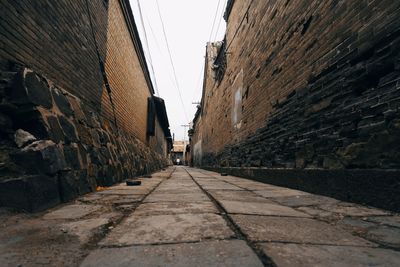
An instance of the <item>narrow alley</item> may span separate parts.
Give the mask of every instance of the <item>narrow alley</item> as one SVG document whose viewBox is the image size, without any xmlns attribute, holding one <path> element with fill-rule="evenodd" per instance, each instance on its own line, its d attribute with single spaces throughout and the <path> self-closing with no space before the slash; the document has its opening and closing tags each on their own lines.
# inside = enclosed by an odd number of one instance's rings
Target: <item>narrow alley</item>
<svg viewBox="0 0 400 267">
<path fill-rule="evenodd" d="M 288 267 L 399 267 L 400 260 L 400 0 L 111 0 L 0 0 L 0 267 L 222 267 L 241 266 Z"/>
<path fill-rule="evenodd" d="M 5 213 L 0 214 L 0 258 L 1 266 L 102 266 L 305 266 L 397 266 L 400 261 L 399 236 L 400 217 L 387 211 L 340 201 L 335 199 L 240 178 L 189 167 L 170 167 L 165 170 L 140 179 L 142 186 L 128 186 L 120 184 L 80 197 L 75 201 L 38 214 L 28 215 Z"/>
</svg>

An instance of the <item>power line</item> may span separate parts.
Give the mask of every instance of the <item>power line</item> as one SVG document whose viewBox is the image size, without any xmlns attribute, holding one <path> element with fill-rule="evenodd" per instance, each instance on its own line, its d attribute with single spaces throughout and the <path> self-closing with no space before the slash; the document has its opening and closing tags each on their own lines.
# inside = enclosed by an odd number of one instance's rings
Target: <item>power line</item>
<svg viewBox="0 0 400 267">
<path fill-rule="evenodd" d="M 200 73 L 198 79 L 196 83 L 196 87 L 194 87 L 192 94 L 192 101 L 194 101 L 194 99 L 197 89 L 201 88 L 201 78 L 205 77 L 204 76 L 204 64 L 202 64 L 202 69 L 201 67 Z"/>
<path fill-rule="evenodd" d="M 222 0 L 218 0 L 217 8 L 215 13 L 212 26 L 209 38 L 209 41 L 211 41 L 212 34 L 214 29 L 216 18 L 217 17 L 220 4 L 220 1 Z"/>
<path fill-rule="evenodd" d="M 158 50 L 161 56 L 164 56 L 164 54 L 159 43 L 157 38 L 147 16 L 146 17 L 146 13 L 145 15 L 145 19 L 150 29 L 151 34 L 154 40 Z M 173 78 L 172 77 L 171 73 L 168 73 L 168 77 L 172 85 L 175 83 Z M 164 63 L 163 61 L 162 63 Z"/>
<path fill-rule="evenodd" d="M 141 8 L 140 2 L 141 1 L 137 0 L 137 3 L 141 21 L 142 27 L 144 33 L 144 37 L 148 53 L 150 64 L 154 80 L 154 83 L 157 96 L 160 96 L 159 93 L 157 82 L 153 65 L 151 54 L 149 45 L 146 31 Z"/>
<path fill-rule="evenodd" d="M 218 24 L 213 40 L 215 43 L 217 36 L 220 26 L 221 22 L 223 19 L 223 13 L 220 16 L 220 18 Z M 224 6 L 223 4 L 222 12 L 224 12 L 224 11 L 226 7 L 227 1 L 224 1 Z"/>
<path fill-rule="evenodd" d="M 172 56 L 168 42 L 168 41 L 164 24 L 161 14 L 160 8 L 159 5 L 158 0 L 156 0 L 157 8 L 159 17 L 162 25 L 163 33 L 167 48 L 171 65 L 172 67 L 173 72 L 176 85 L 179 95 L 182 106 L 186 120 L 189 121 L 186 111 L 184 103 L 180 89 L 178 81 L 174 64 L 172 58 Z"/>
</svg>

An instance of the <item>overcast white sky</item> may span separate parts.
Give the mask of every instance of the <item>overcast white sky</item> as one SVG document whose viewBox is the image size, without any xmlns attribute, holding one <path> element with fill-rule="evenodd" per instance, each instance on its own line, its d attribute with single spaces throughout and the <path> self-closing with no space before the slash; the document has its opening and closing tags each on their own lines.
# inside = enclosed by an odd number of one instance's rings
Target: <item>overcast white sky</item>
<svg viewBox="0 0 400 267">
<path fill-rule="evenodd" d="M 158 13 L 156 0 L 130 0 L 133 11 L 147 59 L 150 73 L 151 69 L 148 53 L 150 51 L 159 92 L 159 96 L 165 100 L 170 124 L 171 132 L 175 134 L 175 140 L 182 140 L 184 136 L 187 140 L 187 133 L 181 125 L 188 124 L 193 118 L 197 107 L 191 103 L 201 100 L 204 59 L 206 43 L 210 40 L 211 35 L 211 41 L 219 41 L 223 39 L 226 24 L 222 17 L 225 10 L 226 0 L 158 0 L 159 5 L 176 73 L 177 78 L 183 101 L 183 108 L 178 91 L 174 81 L 174 76 L 168 52 L 163 33 L 162 26 Z M 149 47 L 148 52 L 142 27 L 137 1 L 140 1 Z M 213 22 L 219 2 L 219 7 L 212 34 L 211 33 Z"/>
</svg>

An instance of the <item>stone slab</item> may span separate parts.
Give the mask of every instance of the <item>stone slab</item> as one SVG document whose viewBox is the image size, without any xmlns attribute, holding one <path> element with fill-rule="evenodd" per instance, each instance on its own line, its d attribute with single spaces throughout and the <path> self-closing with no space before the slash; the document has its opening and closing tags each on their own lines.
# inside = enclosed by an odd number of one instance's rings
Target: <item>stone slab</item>
<svg viewBox="0 0 400 267">
<path fill-rule="evenodd" d="M 235 235 L 221 216 L 216 214 L 188 214 L 166 215 L 142 216 L 137 216 L 134 214 L 112 231 L 100 244 L 103 246 L 113 246 L 145 244 L 153 244 L 181 242 L 189 242 L 198 241 L 206 239 L 225 239 Z"/>
<path fill-rule="evenodd" d="M 231 215 L 233 220 L 248 237 L 250 240 L 258 242 L 290 242 L 316 244 L 339 245 L 366 246 L 375 246 L 375 245 L 361 238 L 354 236 L 347 232 L 323 222 L 307 218 L 273 217 L 265 216 L 243 215 Z"/>
<path fill-rule="evenodd" d="M 325 204 L 332 203 L 330 204 L 338 203 L 339 201 L 335 199 L 327 197 L 316 195 L 295 195 L 297 196 L 279 197 L 272 198 L 273 200 L 274 201 L 280 203 L 280 204 L 292 207 L 309 206 Z"/>
<path fill-rule="evenodd" d="M 82 197 L 78 199 L 78 201 L 87 204 L 96 204 L 101 205 L 105 204 L 106 205 L 113 202 L 114 201 L 124 196 L 117 195 L 113 195 L 99 194 L 95 193 L 97 194 L 92 196 L 86 197 Z"/>
<path fill-rule="evenodd" d="M 203 193 L 181 193 L 179 194 L 159 192 L 154 192 L 145 198 L 144 202 L 164 202 L 168 201 L 179 202 L 201 202 L 210 201 L 208 197 Z"/>
<path fill-rule="evenodd" d="M 141 205 L 136 209 L 134 214 L 137 216 L 142 215 L 153 215 L 172 214 L 195 213 L 218 213 L 218 211 L 214 205 L 210 202 L 192 202 L 194 203 L 188 202 L 156 202 L 154 203 L 145 203 Z"/>
<path fill-rule="evenodd" d="M 109 190 L 105 190 L 98 192 L 99 194 L 110 195 L 145 195 L 149 193 L 151 191 L 147 189 L 137 189 L 127 190 L 111 189 L 107 189 Z"/>
<path fill-rule="evenodd" d="M 400 216 L 396 216 L 395 215 L 391 216 L 383 216 L 369 217 L 365 219 L 372 222 L 374 222 L 385 225 L 396 227 L 400 228 Z"/>
<path fill-rule="evenodd" d="M 280 187 L 272 185 L 262 183 L 258 182 L 251 181 L 243 179 L 237 178 L 238 179 L 229 180 L 223 179 L 226 181 L 243 188 L 254 191 L 259 190 L 257 191 L 266 190 L 278 190 L 285 189 L 284 187 Z"/>
<path fill-rule="evenodd" d="M 367 238 L 378 243 L 393 247 L 400 248 L 400 230 L 399 228 L 384 226 L 380 226 L 380 227 L 373 229 L 369 230 L 367 234 Z"/>
<path fill-rule="evenodd" d="M 229 183 L 221 182 L 214 182 L 210 183 L 205 183 L 201 185 L 205 190 L 245 190 L 241 188 L 230 184 Z"/>
<path fill-rule="evenodd" d="M 140 186 L 128 186 L 125 184 L 127 183 L 116 186 L 113 186 L 108 189 L 111 190 L 132 190 L 130 191 L 139 190 L 150 190 L 155 187 L 159 184 L 159 182 L 155 183 L 148 183 L 141 181 L 142 182 Z M 138 181 L 140 181 L 139 179 Z"/>
<path fill-rule="evenodd" d="M 353 267 L 376 266 L 395 267 L 399 266 L 400 260 L 400 252 L 385 249 L 361 247 L 341 246 L 312 245 L 294 244 L 265 243 L 267 244 L 260 244 L 260 246 L 265 253 L 280 267 L 291 267 L 295 266 L 300 267 L 313 266 L 336 267 Z"/>
<path fill-rule="evenodd" d="M 219 201 L 226 200 L 232 201 L 253 202 L 259 202 L 270 203 L 272 204 L 273 202 L 265 198 L 259 196 L 250 191 L 232 190 L 211 190 L 207 191 L 217 200 Z"/>
<path fill-rule="evenodd" d="M 107 267 L 115 267 L 113 266 L 126 267 L 136 266 L 147 267 L 159 266 L 172 267 L 203 266 L 216 267 L 240 267 L 244 266 L 255 267 L 262 267 L 263 265 L 253 251 L 247 245 L 244 241 L 237 240 L 224 241 L 211 241 L 196 243 L 170 244 L 166 245 L 147 246 L 139 246 L 120 248 L 101 249 L 93 251 L 83 262 L 80 267 L 96 267 L 100 266 Z"/>
<path fill-rule="evenodd" d="M 364 217 L 368 216 L 385 215 L 389 215 L 390 213 L 386 211 L 378 209 L 372 208 L 370 208 L 363 206 L 350 203 L 342 202 L 341 203 L 335 204 L 328 204 L 320 205 L 319 208 L 320 208 L 327 211 L 336 213 L 349 216 L 359 216 Z"/>
<path fill-rule="evenodd" d="M 296 209 L 299 210 L 308 214 L 314 217 L 326 218 L 333 217 L 334 217 L 334 214 L 331 212 L 320 209 L 318 207 L 310 206 L 306 206 L 304 207 L 300 207 Z"/>
<path fill-rule="evenodd" d="M 302 217 L 312 217 L 305 213 L 297 211 L 289 207 L 284 206 L 270 203 L 254 202 L 232 201 L 224 200 L 219 201 L 226 211 L 231 214 L 247 214 L 262 215 L 279 216 Z"/>
<path fill-rule="evenodd" d="M 101 209 L 102 207 L 103 206 L 95 205 L 73 204 L 74 205 L 70 205 L 64 206 L 48 213 L 44 215 L 43 219 L 77 219 L 82 218 L 88 215 Z"/>
<path fill-rule="evenodd" d="M 165 193 L 172 194 L 203 194 L 202 190 L 196 186 L 197 187 L 193 187 L 189 188 L 190 187 L 184 188 L 166 189 L 162 188 L 158 188 L 152 192 L 154 193 L 152 194 L 161 194 Z"/>
<path fill-rule="evenodd" d="M 86 243 L 96 234 L 96 230 L 98 230 L 102 227 L 105 227 L 110 221 L 109 219 L 105 218 L 93 218 L 91 219 L 71 222 L 62 224 L 61 227 L 62 231 L 73 235 L 77 236 L 82 244 Z"/>
<path fill-rule="evenodd" d="M 287 189 L 281 189 L 277 190 L 273 189 L 275 190 L 257 190 L 253 192 L 261 196 L 268 198 L 282 197 L 295 196 L 308 195 L 310 194 L 302 191 Z"/>
<path fill-rule="evenodd" d="M 142 200 L 143 198 L 143 196 L 137 195 L 132 197 L 133 196 L 119 198 L 113 201 L 112 200 L 112 204 L 117 205 L 134 204 Z"/>
</svg>

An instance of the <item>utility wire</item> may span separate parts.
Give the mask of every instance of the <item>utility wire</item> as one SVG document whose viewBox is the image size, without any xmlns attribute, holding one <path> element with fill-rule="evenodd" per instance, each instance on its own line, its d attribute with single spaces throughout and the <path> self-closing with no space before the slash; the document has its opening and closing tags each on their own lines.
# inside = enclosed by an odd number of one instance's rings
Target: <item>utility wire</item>
<svg viewBox="0 0 400 267">
<path fill-rule="evenodd" d="M 157 8 L 159 17 L 162 25 L 163 33 L 167 48 L 171 65 L 172 67 L 173 72 L 176 85 L 179 95 L 182 106 L 186 120 L 187 121 L 189 121 L 186 111 L 184 103 L 181 92 L 178 81 L 175 68 L 173 61 L 172 56 L 168 42 L 168 41 L 164 24 L 161 13 L 159 5 L 158 0 L 156 0 Z"/>
<path fill-rule="evenodd" d="M 159 43 L 152 27 L 147 16 L 146 17 L 146 13 L 145 15 L 145 19 L 150 29 L 151 33 L 152 36 L 154 40 L 158 50 L 161 56 L 164 56 L 164 54 Z M 168 73 L 168 77 L 172 85 L 175 83 L 173 78 L 172 77 L 171 73 Z"/>
<path fill-rule="evenodd" d="M 212 26 L 209 38 L 209 41 L 211 41 L 212 35 L 214 28 L 216 20 L 217 17 L 220 4 L 220 1 L 222 0 L 218 0 L 217 8 L 215 13 Z"/>
<path fill-rule="evenodd" d="M 142 27 L 144 33 L 145 41 L 147 49 L 151 68 L 154 80 L 155 89 L 157 97 L 158 96 L 160 96 L 159 93 L 156 76 L 155 73 L 152 60 L 151 53 L 149 45 L 146 31 L 141 8 L 140 2 L 141 1 L 137 0 L 137 3 L 141 21 Z"/>
<path fill-rule="evenodd" d="M 195 99 L 194 98 L 197 90 L 200 89 L 201 91 L 201 80 L 204 76 L 204 64 L 202 64 L 202 69 L 201 67 L 200 73 L 196 84 L 196 88 L 195 86 L 194 89 L 192 93 L 192 103 Z"/>
<path fill-rule="evenodd" d="M 223 13 L 226 7 L 227 1 L 228 0 L 224 1 L 224 4 L 222 10 L 222 15 L 221 13 L 220 17 L 216 31 L 214 36 L 213 41 L 214 43 L 216 40 L 217 36 L 220 26 L 221 22 L 223 19 Z"/>
</svg>

